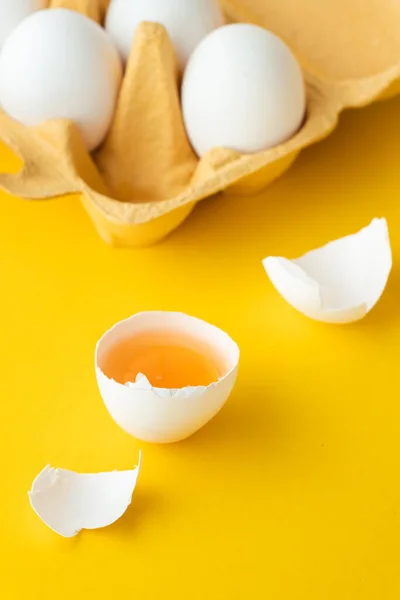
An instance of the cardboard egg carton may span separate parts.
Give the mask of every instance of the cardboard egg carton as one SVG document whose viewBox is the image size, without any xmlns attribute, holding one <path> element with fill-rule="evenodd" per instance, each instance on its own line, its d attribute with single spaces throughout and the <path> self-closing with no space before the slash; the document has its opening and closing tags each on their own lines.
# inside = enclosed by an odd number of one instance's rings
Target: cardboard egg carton
<svg viewBox="0 0 400 600">
<path fill-rule="evenodd" d="M 301 149 L 327 136 L 336 126 L 340 112 L 345 108 L 365 105 L 380 97 L 400 92 L 400 37 L 398 33 L 400 6 L 389 0 L 369 0 L 368 4 L 353 0 L 327 0 L 322 7 L 319 0 L 222 0 L 228 20 L 250 22 L 264 26 L 280 36 L 293 50 L 302 65 L 307 87 L 307 116 L 303 126 L 295 136 L 283 144 L 256 154 L 245 155 L 223 148 L 212 149 L 199 161 L 187 140 L 180 109 L 179 84 L 174 49 L 164 28 L 156 23 L 143 23 L 137 31 L 121 89 L 112 126 L 102 146 L 92 156 L 86 151 L 80 134 L 74 124 L 62 120 L 50 121 L 38 127 L 25 127 L 0 112 L 0 139 L 23 159 L 24 165 L 18 174 L 0 174 L 0 186 L 11 194 L 31 199 L 50 198 L 73 193 L 81 194 L 82 202 L 102 238 L 110 244 L 121 246 L 139 246 L 156 242 L 178 226 L 190 213 L 200 200 L 227 189 L 246 194 L 260 190 L 282 174 L 292 163 Z M 52 0 L 51 6 L 76 9 L 102 24 L 109 0 Z"/>
</svg>

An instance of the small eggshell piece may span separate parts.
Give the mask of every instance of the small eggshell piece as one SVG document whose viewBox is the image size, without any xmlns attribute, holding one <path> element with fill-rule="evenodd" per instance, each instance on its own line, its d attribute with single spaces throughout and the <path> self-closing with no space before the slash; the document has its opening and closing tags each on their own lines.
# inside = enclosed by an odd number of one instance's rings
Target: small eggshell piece
<svg viewBox="0 0 400 600">
<path fill-rule="evenodd" d="M 6 39 L 15 28 L 27 17 L 38 10 L 46 8 L 48 4 L 48 0 L 4 0 L 0 2 L 0 49 Z"/>
<path fill-rule="evenodd" d="M 102 142 L 112 121 L 122 75 L 122 66 L 118 53 L 105 31 L 91 19 L 75 11 L 60 8 L 36 12 L 21 23 L 6 40 L 0 58 L 0 105 L 7 114 L 26 125 L 38 125 L 50 119 L 68 119 L 74 121 L 80 129 L 88 149 L 92 150 Z"/>
<path fill-rule="evenodd" d="M 197 47 L 190 59 L 184 75 L 182 87 L 182 110 L 188 136 L 196 153 L 201 156 L 214 147 L 224 147 L 244 153 L 255 153 L 279 144 L 292 137 L 302 124 L 306 107 L 305 88 L 302 72 L 296 59 L 287 46 L 274 34 L 258 26 L 247 24 L 231 24 L 220 28 L 209 34 Z"/>
<path fill-rule="evenodd" d="M 61 536 L 68 538 L 73 537 L 83 529 L 96 529 L 105 527 L 112 524 L 124 514 L 131 502 L 133 492 L 136 485 L 140 469 L 140 464 L 133 470 L 86 474 L 46 466 L 33 482 L 32 489 L 29 493 L 30 502 L 33 509 L 46 525 Z"/>
<path fill-rule="evenodd" d="M 127 62 L 130 53 L 135 31 L 140 23 L 146 21 L 159 23 L 166 28 L 175 47 L 180 67 L 183 68 L 197 44 L 212 30 L 222 25 L 224 21 L 222 13 L 216 0 L 134 0 L 112 0 L 106 18 L 105 27 L 114 41 L 124 61 Z"/>
<path fill-rule="evenodd" d="M 96 374 L 100 392 L 107 409 L 118 425 L 132 436 L 145 441 L 156 443 L 170 443 L 182 440 L 196 432 L 216 415 L 226 402 L 235 384 L 238 369 L 239 349 L 235 342 L 222 330 L 201 320 L 183 313 L 152 311 L 137 314 L 117 324 L 104 335 L 97 344 L 95 358 Z M 102 356 L 116 343 L 126 337 L 151 330 L 181 333 L 213 349 L 226 366 L 223 375 L 215 382 L 207 386 L 187 387 L 179 389 L 164 389 L 153 387 L 144 374 L 138 374 L 135 381 L 123 385 L 107 377 L 101 369 Z"/>
<path fill-rule="evenodd" d="M 311 251 L 299 258 L 292 260 L 282 257 L 269 257 L 263 260 L 264 267 L 273 285 L 289 304 L 300 312 L 313 319 L 329 323 L 350 323 L 361 319 L 375 306 L 384 291 L 392 266 L 392 256 L 386 219 L 373 219 L 369 225 L 358 232 L 333 241 L 322 247 Z"/>
</svg>

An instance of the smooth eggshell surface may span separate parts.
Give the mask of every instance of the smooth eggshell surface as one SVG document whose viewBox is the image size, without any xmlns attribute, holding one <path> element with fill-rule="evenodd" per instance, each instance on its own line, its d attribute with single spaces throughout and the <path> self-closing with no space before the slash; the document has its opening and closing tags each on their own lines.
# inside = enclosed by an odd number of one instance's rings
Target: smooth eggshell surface
<svg viewBox="0 0 400 600">
<path fill-rule="evenodd" d="M 275 35 L 261 27 L 245 24 L 233 24 L 221 28 L 208 35 L 195 50 L 186 68 L 182 86 L 182 106 L 184 121 L 189 138 L 197 154 L 201 156 L 214 147 L 225 147 L 244 153 L 258 152 L 281 143 L 293 136 L 301 125 L 304 118 L 306 106 L 305 87 L 300 66 L 288 47 Z"/>
<path fill-rule="evenodd" d="M 105 31 L 93 21 L 79 13 L 65 9 L 51 9 L 37 12 L 26 19 L 7 38 L 0 56 L 0 105 L 7 114 L 26 125 L 38 125 L 52 118 L 62 118 L 74 121 L 80 129 L 88 149 L 92 150 L 102 142 L 110 126 L 122 76 L 122 66 L 117 52 Z"/>
<path fill-rule="evenodd" d="M 47 7 L 48 3 L 48 0 L 2 0 L 0 3 L 0 49 L 8 36 L 24 19 L 36 11 Z"/>
<path fill-rule="evenodd" d="M 199 319 L 180 313 L 155 311 L 136 314 L 130 318 L 117 324 L 102 337 L 98 343 L 95 356 L 96 374 L 101 395 L 110 414 L 119 426 L 131 435 L 145 441 L 157 443 L 167 443 L 179 441 L 193 434 L 218 413 L 228 398 L 235 384 L 238 369 L 239 349 L 233 340 L 223 331 Z M 104 355 L 115 343 L 124 338 L 141 332 L 150 330 L 180 332 L 209 346 L 219 356 L 226 368 L 223 376 L 216 382 L 206 387 L 188 387 L 176 390 L 161 389 L 152 387 L 144 376 L 137 377 L 136 382 L 123 385 L 107 377 L 102 371 L 100 365 Z"/>
<path fill-rule="evenodd" d="M 158 22 L 166 28 L 175 46 L 181 69 L 185 65 L 190 55 L 201 40 L 210 32 L 223 24 L 223 16 L 216 0 L 135 0 L 112 0 L 107 14 L 105 26 L 115 43 L 122 57 L 126 62 L 129 56 L 135 32 L 139 24 L 145 21 Z"/>
</svg>

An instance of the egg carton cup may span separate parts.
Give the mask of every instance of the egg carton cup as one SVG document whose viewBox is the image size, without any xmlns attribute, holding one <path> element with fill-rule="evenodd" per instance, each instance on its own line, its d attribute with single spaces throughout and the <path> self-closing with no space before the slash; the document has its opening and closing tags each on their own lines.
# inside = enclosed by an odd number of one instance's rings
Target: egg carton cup
<svg viewBox="0 0 400 600">
<path fill-rule="evenodd" d="M 143 23 L 137 30 L 120 92 L 112 125 L 102 146 L 91 155 L 86 150 L 80 133 L 73 123 L 56 119 L 37 127 L 25 127 L 0 111 L 0 140 L 22 159 L 23 165 L 19 173 L 0 173 L 0 187 L 13 195 L 36 200 L 80 193 L 83 204 L 101 237 L 114 246 L 144 246 L 158 241 L 183 222 L 200 200 L 225 190 L 244 195 L 260 191 L 287 170 L 302 149 L 327 136 L 335 127 L 342 109 L 362 106 L 400 92 L 400 37 L 398 33 L 400 6 L 388 0 L 371 0 L 361 8 L 358 0 L 326 0 L 322 9 L 320 0 L 223 0 L 222 5 L 229 21 L 249 22 L 266 27 L 281 37 L 293 50 L 302 66 L 307 88 L 307 115 L 301 128 L 290 140 L 262 152 L 244 155 L 230 149 L 214 148 L 199 160 L 191 147 L 184 128 L 179 97 L 179 78 L 174 49 L 165 28 L 155 23 Z M 109 0 L 52 0 L 51 7 L 71 8 L 85 14 L 99 23 L 103 22 Z"/>
</svg>

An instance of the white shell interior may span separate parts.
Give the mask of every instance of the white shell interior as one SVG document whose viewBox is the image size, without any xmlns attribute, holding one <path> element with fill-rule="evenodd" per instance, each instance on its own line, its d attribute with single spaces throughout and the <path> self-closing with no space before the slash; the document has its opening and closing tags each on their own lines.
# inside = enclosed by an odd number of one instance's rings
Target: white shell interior
<svg viewBox="0 0 400 600">
<path fill-rule="evenodd" d="M 107 526 L 115 522 L 124 514 L 131 502 L 133 492 L 136 485 L 140 469 L 140 460 L 138 467 L 132 470 L 88 474 L 84 474 L 62 469 L 55 469 L 47 465 L 34 481 L 29 495 L 31 506 L 44 523 L 57 533 L 64 537 L 73 537 L 83 529 L 95 529 Z"/>
<path fill-rule="evenodd" d="M 360 319 L 374 307 L 384 291 L 392 266 L 392 256 L 386 219 L 374 219 L 369 225 L 358 232 L 331 242 L 320 248 L 311 251 L 299 258 L 292 260 L 282 257 L 267 257 L 263 262 L 266 271 L 276 289 L 292 306 L 309 317 L 320 321 L 346 323 Z"/>
</svg>

